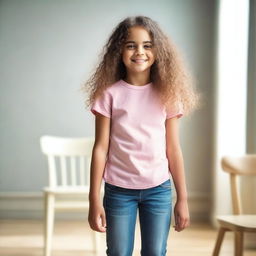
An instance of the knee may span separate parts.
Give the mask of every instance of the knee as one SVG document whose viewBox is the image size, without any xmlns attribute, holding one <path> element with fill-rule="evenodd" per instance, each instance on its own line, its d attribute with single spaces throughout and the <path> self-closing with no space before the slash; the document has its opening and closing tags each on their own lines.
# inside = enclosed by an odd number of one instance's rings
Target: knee
<svg viewBox="0 0 256 256">
<path fill-rule="evenodd" d="M 127 248 L 123 247 L 117 246 L 116 247 L 108 248 L 106 251 L 107 256 L 132 256 L 132 250 L 126 247 Z"/>
<path fill-rule="evenodd" d="M 151 247 L 141 251 L 141 256 L 165 256 L 167 251 L 166 248 L 161 247 L 163 246 L 154 246 L 156 247 Z"/>
</svg>

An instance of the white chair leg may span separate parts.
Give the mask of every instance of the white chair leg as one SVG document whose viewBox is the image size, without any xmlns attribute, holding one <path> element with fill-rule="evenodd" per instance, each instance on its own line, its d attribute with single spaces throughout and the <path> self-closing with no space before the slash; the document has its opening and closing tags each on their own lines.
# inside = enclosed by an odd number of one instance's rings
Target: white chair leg
<svg viewBox="0 0 256 256">
<path fill-rule="evenodd" d="M 52 241 L 54 222 L 54 212 L 55 206 L 54 208 L 55 198 L 53 194 L 45 193 L 45 212 L 44 231 L 45 229 L 44 236 L 44 256 L 50 256 L 51 254 Z"/>
<path fill-rule="evenodd" d="M 98 255 L 99 251 L 99 249 L 101 237 L 100 238 L 101 234 L 99 232 L 93 231 L 94 235 L 93 233 L 94 237 L 93 236 L 94 240 L 93 245 L 94 246 L 93 250 L 95 253 L 95 255 Z"/>
</svg>

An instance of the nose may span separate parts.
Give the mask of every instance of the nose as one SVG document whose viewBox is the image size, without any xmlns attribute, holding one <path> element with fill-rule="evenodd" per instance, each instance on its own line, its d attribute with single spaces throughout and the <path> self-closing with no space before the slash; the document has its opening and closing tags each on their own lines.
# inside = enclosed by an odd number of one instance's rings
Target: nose
<svg viewBox="0 0 256 256">
<path fill-rule="evenodd" d="M 138 45 L 137 49 L 136 54 L 144 54 L 144 50 L 143 45 Z"/>
</svg>

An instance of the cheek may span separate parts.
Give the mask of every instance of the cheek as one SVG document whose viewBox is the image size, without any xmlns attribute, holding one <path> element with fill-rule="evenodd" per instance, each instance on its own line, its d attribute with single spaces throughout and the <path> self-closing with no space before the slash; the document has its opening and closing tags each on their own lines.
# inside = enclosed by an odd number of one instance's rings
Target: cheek
<svg viewBox="0 0 256 256">
<path fill-rule="evenodd" d="M 152 64 L 155 60 L 155 56 L 152 52 L 152 54 L 150 54 L 150 57 Z"/>
<path fill-rule="evenodd" d="M 128 52 L 124 52 L 122 56 L 123 61 L 128 61 L 130 57 L 129 53 Z"/>
<path fill-rule="evenodd" d="M 156 57 L 156 53 L 155 49 L 153 49 L 150 54 L 151 54 L 151 56 L 154 60 Z"/>
</svg>

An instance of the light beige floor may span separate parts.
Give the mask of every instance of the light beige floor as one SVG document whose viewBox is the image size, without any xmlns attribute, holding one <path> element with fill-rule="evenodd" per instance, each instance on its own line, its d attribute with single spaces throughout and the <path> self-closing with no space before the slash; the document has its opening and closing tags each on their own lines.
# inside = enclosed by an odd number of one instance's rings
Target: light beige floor
<svg viewBox="0 0 256 256">
<path fill-rule="evenodd" d="M 0 220 L 0 256 L 43 256 L 43 223 L 39 220 Z M 176 232 L 172 227 L 171 229 L 168 242 L 168 256 L 210 256 L 215 242 L 217 231 L 208 224 L 202 223 L 192 223 L 190 227 L 181 232 Z M 52 256 L 91 256 L 95 255 L 91 251 L 91 241 L 90 230 L 86 221 L 72 221 L 57 221 L 55 225 Z M 233 256 L 233 237 L 231 233 L 227 233 L 222 248 L 220 256 Z M 137 224 L 136 233 L 136 238 L 134 252 L 133 256 L 139 256 L 140 239 L 139 230 Z M 104 251 L 105 247 L 105 236 L 103 233 L 101 237 L 102 241 L 101 253 L 98 255 L 106 255 Z M 245 256 L 256 256 L 256 251 L 246 249 L 244 255 Z"/>
</svg>

